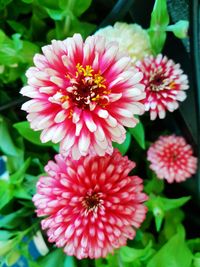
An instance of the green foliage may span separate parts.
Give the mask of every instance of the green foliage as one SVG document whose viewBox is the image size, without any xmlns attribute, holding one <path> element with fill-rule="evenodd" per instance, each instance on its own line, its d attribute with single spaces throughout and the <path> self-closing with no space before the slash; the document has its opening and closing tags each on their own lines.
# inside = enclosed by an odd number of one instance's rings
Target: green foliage
<svg viewBox="0 0 200 267">
<path fill-rule="evenodd" d="M 145 133 L 143 124 L 140 121 L 134 128 L 130 128 L 128 129 L 131 134 L 136 141 L 140 146 L 143 149 L 145 149 Z"/>
<path fill-rule="evenodd" d="M 117 250 L 114 255 L 109 254 L 106 258 L 106 261 L 105 259 L 101 259 L 95 260 L 95 267 L 105 267 L 116 266 L 120 266 L 122 263 L 120 258 L 119 253 Z"/>
<path fill-rule="evenodd" d="M 149 171 L 150 174 L 151 172 L 150 179 L 151 180 L 147 180 L 146 179 L 145 184 L 144 190 L 148 195 L 152 193 L 158 194 L 162 192 L 164 188 L 164 181 L 160 179 L 158 179 L 155 173 Z"/>
<path fill-rule="evenodd" d="M 13 141 L 7 124 L 5 119 L 1 116 L 0 117 L 0 149 L 5 155 L 12 156 L 18 156 L 19 150 L 16 146 Z"/>
<path fill-rule="evenodd" d="M 172 31 L 176 37 L 181 38 L 186 38 L 188 35 L 189 22 L 185 20 L 181 20 L 179 21 L 175 24 L 174 25 L 170 25 L 167 27 L 167 31 Z"/>
<path fill-rule="evenodd" d="M 150 194 L 149 199 L 147 202 L 147 206 L 150 212 L 151 211 L 153 213 L 155 220 L 156 226 L 156 230 L 159 231 L 160 231 L 162 224 L 164 218 L 167 211 L 180 207 L 186 203 L 190 198 L 191 197 L 184 197 L 177 199 L 168 199 L 163 197 L 157 196 L 153 194 Z"/>
<path fill-rule="evenodd" d="M 190 267 L 191 265 L 192 258 L 192 254 L 187 245 L 185 241 L 185 237 L 184 230 L 180 227 L 176 235 L 175 235 L 163 246 L 161 248 L 152 258 L 147 265 L 147 267 Z"/>
<path fill-rule="evenodd" d="M 13 189 L 13 188 L 10 184 L 9 182 L 2 180 L 0 180 L 0 209 L 1 209 L 12 199 L 14 194 Z"/>
<path fill-rule="evenodd" d="M 148 245 L 143 249 L 138 249 L 127 247 L 122 247 L 120 250 L 120 256 L 122 261 L 126 263 L 133 263 L 139 261 L 145 261 L 150 257 L 151 257 L 154 252 L 154 250 L 152 248 L 152 242 L 150 241 Z"/>
<path fill-rule="evenodd" d="M 193 265 L 191 266 L 196 267 L 200 267 L 200 251 L 198 254 L 197 252 L 194 256 L 193 261 Z"/>
<path fill-rule="evenodd" d="M 129 148 L 131 141 L 131 136 L 129 132 L 126 133 L 126 137 L 125 141 L 121 144 L 120 144 L 113 142 L 113 147 L 117 148 L 121 153 L 123 155 L 125 155 Z"/>
<path fill-rule="evenodd" d="M 63 266 L 63 264 L 65 259 L 65 255 L 61 249 L 57 249 L 55 250 L 50 253 L 45 257 L 40 259 L 38 262 L 39 266 L 47 267 L 62 266 Z"/>
<path fill-rule="evenodd" d="M 17 185 L 21 183 L 23 181 L 26 171 L 30 164 L 30 160 L 31 161 L 29 157 L 24 163 L 19 170 L 12 175 L 10 177 L 10 182 L 13 184 L 17 184 Z"/>
<path fill-rule="evenodd" d="M 12 236 L 13 238 L 14 233 L 13 233 L 9 231 L 4 230 L 0 230 L 0 241 L 5 241 L 11 238 Z"/>
<path fill-rule="evenodd" d="M 15 243 L 15 242 L 14 238 L 13 240 L 0 241 L 0 256 L 4 256 L 5 255 L 11 250 Z"/>
<path fill-rule="evenodd" d="M 20 209 L 14 212 L 7 214 L 7 215 L 2 213 L 0 214 L 4 217 L 1 217 L 0 222 L 0 228 L 10 229 L 14 229 L 18 227 L 19 227 L 22 222 L 24 218 L 25 217 L 31 214 L 32 214 L 32 209 L 23 207 L 23 208 Z"/>
<path fill-rule="evenodd" d="M 155 0 L 154 6 L 151 15 L 150 27 L 148 31 L 153 52 L 157 54 L 161 52 L 165 43 L 167 35 L 166 32 L 168 31 L 172 31 L 176 37 L 180 38 L 184 38 L 187 37 L 187 33 L 189 25 L 189 21 L 181 20 L 179 21 L 173 25 L 169 25 L 169 16 L 167 8 L 167 0 Z"/>
<path fill-rule="evenodd" d="M 52 146 L 52 143 L 50 142 L 46 143 L 42 143 L 40 140 L 40 132 L 32 130 L 28 121 L 22 121 L 24 122 L 19 122 L 13 125 L 13 127 L 15 127 L 19 133 L 23 138 L 36 145 L 43 146 Z"/>
<path fill-rule="evenodd" d="M 151 44 L 153 50 L 156 54 L 160 53 L 164 45 L 166 38 L 166 31 L 165 33 L 166 27 L 169 23 L 169 16 L 167 8 L 167 1 L 165 0 L 156 0 L 154 6 L 151 16 L 151 20 L 150 24 L 149 33 Z"/>
<path fill-rule="evenodd" d="M 17 249 L 13 249 L 15 250 L 10 251 L 6 257 L 5 262 L 7 266 L 11 266 L 15 263 L 17 262 L 17 261 L 20 257 L 21 256 L 18 250 Z"/>
</svg>

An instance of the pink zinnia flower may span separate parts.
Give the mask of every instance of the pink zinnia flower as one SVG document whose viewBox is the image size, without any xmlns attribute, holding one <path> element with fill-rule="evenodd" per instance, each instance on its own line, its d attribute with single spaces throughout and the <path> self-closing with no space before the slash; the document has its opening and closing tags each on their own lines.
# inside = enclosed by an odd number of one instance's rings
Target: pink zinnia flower
<svg viewBox="0 0 200 267">
<path fill-rule="evenodd" d="M 173 60 L 169 60 L 166 56 L 160 54 L 155 57 L 151 56 L 145 57 L 142 61 L 138 61 L 136 64 L 139 70 L 143 72 L 144 76 L 142 81 L 146 88 L 146 97 L 144 101 L 146 111 L 150 111 L 150 116 L 151 120 L 155 120 L 158 115 L 160 119 L 165 118 L 166 114 L 166 110 L 172 112 L 178 108 L 179 104 L 177 101 L 184 101 L 186 97 L 184 90 L 188 89 L 188 81 L 187 77 L 180 68 L 180 64 L 175 64 Z"/>
<path fill-rule="evenodd" d="M 30 67 L 26 74 L 28 81 L 28 85 L 22 88 L 21 93 L 33 99 L 23 104 L 22 109 L 29 113 L 27 118 L 34 130 L 43 130 L 41 136 L 41 142 L 51 141 L 55 143 L 61 142 L 61 152 L 67 155 L 71 154 L 74 159 L 78 159 L 81 155 L 86 156 L 88 153 L 102 155 L 106 153 L 112 153 L 112 141 L 122 143 L 125 139 L 125 130 L 123 126 L 134 127 L 138 121 L 133 114 L 141 115 L 144 111 L 144 105 L 139 101 L 145 97 L 144 89 L 144 85 L 139 83 L 143 76 L 142 73 L 132 67 L 130 63 L 131 59 L 127 56 L 118 52 L 118 43 L 105 43 L 104 37 L 96 36 L 90 36 L 84 42 L 79 34 L 75 34 L 72 38 L 68 38 L 63 41 L 52 41 L 52 45 L 42 47 L 43 55 L 37 53 L 34 58 L 35 67 Z"/>
<path fill-rule="evenodd" d="M 49 242 L 56 242 L 57 247 L 64 247 L 64 252 L 69 255 L 74 255 L 80 259 L 88 257 L 93 258 L 105 257 L 108 253 L 121 246 L 125 245 L 128 238 L 133 239 L 137 229 L 145 219 L 147 208 L 141 203 L 147 200 L 147 196 L 141 192 L 143 188 L 142 179 L 136 176 L 128 176 L 128 174 L 135 166 L 134 162 L 129 161 L 127 157 L 122 157 L 118 151 L 115 149 L 112 155 L 106 155 L 105 157 L 93 156 L 82 157 L 78 160 L 73 160 L 70 158 L 65 158 L 60 154 L 55 157 L 56 162 L 50 160 L 45 169 L 48 175 L 40 177 L 37 186 L 37 194 L 32 198 L 37 208 L 37 216 L 47 216 L 42 221 L 42 229 L 48 229 Z"/>
<path fill-rule="evenodd" d="M 168 136 L 161 136 L 155 143 L 151 145 L 147 153 L 147 159 L 151 162 L 150 167 L 157 175 L 161 179 L 166 179 L 168 183 L 176 182 L 180 182 L 184 181 L 192 176 L 196 172 L 197 166 L 197 158 L 193 156 L 193 151 L 191 145 L 187 144 L 184 138 L 173 135 Z"/>
</svg>

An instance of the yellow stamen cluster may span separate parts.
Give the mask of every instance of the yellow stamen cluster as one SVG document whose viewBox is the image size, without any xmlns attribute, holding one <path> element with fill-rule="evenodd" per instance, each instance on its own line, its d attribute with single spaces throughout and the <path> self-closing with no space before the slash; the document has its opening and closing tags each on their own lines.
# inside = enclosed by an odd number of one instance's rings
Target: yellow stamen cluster
<svg viewBox="0 0 200 267">
<path fill-rule="evenodd" d="M 93 76 L 92 72 L 94 71 L 90 65 L 86 65 L 85 69 L 79 62 L 76 66 L 77 70 L 76 75 L 77 78 L 79 74 L 83 74 L 85 78 L 86 77 L 91 77 Z"/>
<path fill-rule="evenodd" d="M 89 81 L 92 85 L 92 82 L 98 86 L 98 88 L 106 88 L 105 84 L 103 83 L 105 83 L 105 79 L 102 77 L 100 73 L 96 74 L 93 74 L 94 70 L 93 69 L 90 65 L 86 65 L 85 69 L 79 62 L 76 66 L 77 70 L 76 74 L 76 78 L 81 74 L 85 77 L 90 77 L 93 79 Z"/>
<path fill-rule="evenodd" d="M 70 84 L 67 88 L 68 96 L 61 96 L 60 101 L 63 103 L 68 100 L 68 97 L 72 100 L 71 101 L 75 103 L 79 108 L 86 109 L 94 108 L 94 105 L 97 104 L 103 107 L 104 107 L 108 104 L 109 100 L 108 96 L 111 92 L 106 86 L 106 79 L 102 76 L 100 72 L 96 73 L 95 74 L 96 71 L 91 67 L 93 66 L 89 65 L 84 66 L 79 63 L 76 66 L 76 70 L 75 75 L 70 74 L 66 74 L 66 78 L 70 80 Z M 71 117 L 71 116 L 72 111 L 68 116 Z M 67 107 L 67 102 L 66 105 Z"/>
<path fill-rule="evenodd" d="M 63 103 L 69 99 L 69 96 L 64 95 L 60 98 L 60 102 Z"/>
<path fill-rule="evenodd" d="M 73 114 L 73 109 L 70 109 L 67 117 L 70 118 L 72 118 Z"/>
<path fill-rule="evenodd" d="M 102 84 L 106 81 L 105 80 L 100 74 L 95 74 L 94 77 L 94 83 L 100 88 L 106 88 L 105 84 Z"/>
<path fill-rule="evenodd" d="M 173 80 L 169 85 L 170 90 L 171 89 L 174 89 L 176 86 L 176 84 Z"/>
</svg>

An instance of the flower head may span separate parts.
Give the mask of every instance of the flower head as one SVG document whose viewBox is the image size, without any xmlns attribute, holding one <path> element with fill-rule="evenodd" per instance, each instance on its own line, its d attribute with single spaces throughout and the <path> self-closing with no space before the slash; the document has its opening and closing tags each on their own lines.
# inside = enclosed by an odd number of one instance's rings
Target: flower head
<svg viewBox="0 0 200 267">
<path fill-rule="evenodd" d="M 63 41 L 52 41 L 52 44 L 42 48 L 43 54 L 36 54 L 34 58 L 35 67 L 30 67 L 26 74 L 28 81 L 28 85 L 22 88 L 21 93 L 33 99 L 23 104 L 22 109 L 29 113 L 27 117 L 31 124 L 31 127 L 35 130 L 43 130 L 41 136 L 41 142 L 51 141 L 55 143 L 61 142 L 61 152 L 66 155 L 72 155 L 73 159 L 78 159 L 81 155 L 94 154 L 103 155 L 106 153 L 112 153 L 112 141 L 122 143 L 125 138 L 125 130 L 123 126 L 134 127 L 138 121 L 133 114 L 142 114 L 144 111 L 144 105 L 139 101 L 145 97 L 144 86 L 139 83 L 143 75 L 130 66 L 130 58 L 118 53 L 118 44 L 105 44 L 105 38 L 98 36 L 92 36 L 87 38 L 84 43 L 79 34 L 75 34 L 72 38 L 68 38 Z"/>
<path fill-rule="evenodd" d="M 142 81 L 146 88 L 146 97 L 144 101 L 146 111 L 150 111 L 150 116 L 152 120 L 156 119 L 157 115 L 161 119 L 165 118 L 166 114 L 166 109 L 172 112 L 177 109 L 179 105 L 177 101 L 184 101 L 186 97 L 184 90 L 188 89 L 188 81 L 187 77 L 180 68 L 180 64 L 175 64 L 172 60 L 168 60 L 168 58 L 160 54 L 155 57 L 151 56 L 145 58 L 141 61 L 138 61 L 136 64 L 139 70 L 143 72 L 144 76 Z"/>
<path fill-rule="evenodd" d="M 108 26 L 99 30 L 94 34 L 96 35 L 100 35 L 105 37 L 108 43 L 109 42 L 116 41 L 119 43 L 119 47 L 120 51 L 127 51 L 131 57 L 132 63 L 134 63 L 138 60 L 152 53 L 151 51 L 151 47 L 149 37 L 147 33 L 140 25 L 136 24 L 129 24 L 120 22 L 116 22 L 113 26 Z"/>
<path fill-rule="evenodd" d="M 176 182 L 180 182 L 184 181 L 192 176 L 196 172 L 197 166 L 197 158 L 193 156 L 193 152 L 191 146 L 187 144 L 184 138 L 173 135 L 168 136 L 161 136 L 155 143 L 151 145 L 147 153 L 147 159 L 151 162 L 150 167 L 157 175 L 161 179 L 166 179 L 168 183 Z"/>
<path fill-rule="evenodd" d="M 135 235 L 136 230 L 144 220 L 147 209 L 142 203 L 147 199 L 147 196 L 141 192 L 143 188 L 142 179 L 136 176 L 128 176 L 128 174 L 135 166 L 134 162 L 129 161 L 127 157 L 122 157 L 118 151 L 115 149 L 112 155 L 106 155 L 105 157 L 93 156 L 82 157 L 78 160 L 73 160 L 70 158 L 65 158 L 60 154 L 55 157 L 56 162 L 50 160 L 45 169 L 48 176 L 41 176 L 37 184 L 37 192 L 33 199 L 36 206 L 38 216 L 47 216 L 42 221 L 42 229 L 48 229 L 47 233 L 50 242 L 56 242 L 57 247 L 64 247 L 64 252 L 70 255 L 74 255 L 79 259 L 88 257 L 92 258 L 105 257 L 108 253 L 121 246 L 125 245 L 128 238 L 133 239 Z"/>
</svg>

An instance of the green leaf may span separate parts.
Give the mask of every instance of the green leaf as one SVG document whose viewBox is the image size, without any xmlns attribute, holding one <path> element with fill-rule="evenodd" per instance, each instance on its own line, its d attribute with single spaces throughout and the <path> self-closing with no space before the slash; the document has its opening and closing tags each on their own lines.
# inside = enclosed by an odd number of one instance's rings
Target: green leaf
<svg viewBox="0 0 200 267">
<path fill-rule="evenodd" d="M 25 33 L 27 33 L 27 30 L 25 26 L 21 23 L 17 22 L 13 20 L 8 20 L 6 21 L 9 25 L 14 31 L 23 35 Z"/>
<path fill-rule="evenodd" d="M 12 250 L 6 257 L 5 264 L 6 262 L 7 266 L 11 266 L 17 262 L 21 255 L 20 254 L 18 250 Z"/>
<path fill-rule="evenodd" d="M 163 206 L 165 211 L 172 209 L 174 209 L 180 207 L 190 200 L 192 198 L 189 196 L 185 197 L 183 197 L 176 199 L 169 199 L 161 197 L 159 197 L 159 201 L 162 203 L 162 207 Z"/>
<path fill-rule="evenodd" d="M 146 258 L 147 255 L 150 256 L 152 252 L 152 242 L 150 241 L 147 246 L 143 249 L 139 249 L 131 248 L 126 246 L 121 248 L 120 251 L 120 255 L 121 259 L 123 262 L 127 262 L 129 263 L 133 262 L 138 259 L 142 260 L 142 258 Z"/>
<path fill-rule="evenodd" d="M 156 0 L 154 4 L 153 10 L 151 14 L 150 28 L 157 29 L 159 27 L 164 27 L 168 25 L 169 23 L 169 16 L 167 8 L 167 1 L 165 0 Z"/>
<path fill-rule="evenodd" d="M 166 211 L 165 218 L 165 223 L 163 228 L 163 232 L 167 240 L 171 238 L 177 231 L 177 226 L 178 228 L 184 218 L 184 213 L 181 209 L 177 208 L 178 209 L 173 209 L 167 212 Z"/>
<path fill-rule="evenodd" d="M 195 254 L 193 260 L 193 266 L 196 267 L 200 267 L 200 252 L 196 253 Z"/>
<path fill-rule="evenodd" d="M 151 15 L 150 27 L 148 31 L 152 48 L 156 55 L 157 54 L 161 52 L 165 42 L 166 38 L 166 28 L 169 23 L 169 16 L 167 8 L 167 1 L 165 0 L 156 0 Z"/>
<path fill-rule="evenodd" d="M 59 1 L 51 0 L 40 0 L 40 2 L 39 2 L 41 6 L 46 7 L 52 9 L 57 9 L 59 7 L 58 2 Z"/>
<path fill-rule="evenodd" d="M 14 64 L 17 64 L 19 59 L 18 60 L 18 55 L 16 49 L 15 51 L 15 46 L 13 40 L 12 40 L 8 37 L 6 35 L 1 29 L 0 31 L 0 63 L 7 66 Z"/>
<path fill-rule="evenodd" d="M 184 231 L 180 228 L 176 235 L 173 236 L 150 260 L 147 265 L 147 267 L 190 267 L 191 265 L 192 258 L 192 254 L 186 244 L 184 235 Z"/>
<path fill-rule="evenodd" d="M 5 9 L 8 4 L 12 2 L 12 0 L 1 0 L 0 3 L 0 10 L 1 10 Z"/>
<path fill-rule="evenodd" d="M 70 33 L 71 35 L 73 31 L 73 34 L 77 32 L 79 32 L 82 36 L 84 38 L 88 37 L 88 35 L 92 34 L 95 30 L 96 29 L 96 25 L 94 24 L 82 21 L 77 20 L 79 19 L 74 19 L 72 22 L 72 24 Z"/>
<path fill-rule="evenodd" d="M 161 228 L 164 217 L 164 213 L 162 209 L 158 207 L 154 207 L 153 212 L 155 219 L 156 228 L 157 232 L 159 232 Z"/>
<path fill-rule="evenodd" d="M 16 242 L 16 240 L 14 239 L 10 240 L 4 241 L 0 241 L 0 256 L 3 256 L 7 254 L 12 248 L 13 247 L 15 246 Z"/>
<path fill-rule="evenodd" d="M 13 184 L 19 184 L 23 181 L 26 171 L 30 164 L 31 160 L 32 159 L 28 158 L 21 167 L 18 171 L 10 176 L 10 182 Z"/>
<path fill-rule="evenodd" d="M 25 189 L 20 186 L 16 186 L 15 189 L 14 193 L 14 197 L 21 199 L 32 200 L 32 195 L 28 193 Z"/>
<path fill-rule="evenodd" d="M 156 31 L 149 31 L 148 33 L 150 38 L 151 44 L 151 46 L 155 54 L 159 54 L 162 50 L 166 40 L 166 36 L 167 36 L 165 31 L 158 30 Z"/>
<path fill-rule="evenodd" d="M 10 202 L 9 201 L 13 198 L 14 193 L 13 189 L 10 185 L 8 181 L 2 180 L 0 180 L 0 209 L 1 209 L 6 205 Z"/>
<path fill-rule="evenodd" d="M 164 189 L 164 181 L 160 179 L 158 179 L 156 175 L 152 172 L 150 172 L 151 174 L 152 179 L 150 181 L 149 179 L 144 181 L 145 185 L 144 187 L 144 191 L 148 194 L 153 193 L 157 194 L 161 193 Z"/>
<path fill-rule="evenodd" d="M 27 4 L 29 4 L 33 3 L 34 0 L 20 0 L 23 2 Z"/>
<path fill-rule="evenodd" d="M 38 177 L 32 175 L 26 174 L 25 176 L 24 187 L 26 191 L 26 193 L 30 196 L 34 195 L 36 192 L 36 182 L 38 181 Z"/>
<path fill-rule="evenodd" d="M 31 26 L 30 27 L 30 36 L 31 34 L 32 38 L 39 39 L 44 33 L 48 31 L 48 28 L 46 24 L 43 19 L 43 16 L 46 16 L 42 14 L 41 15 L 42 18 L 41 19 L 38 13 L 38 10 L 36 10 L 32 16 L 30 22 Z M 48 14 L 46 14 L 46 10 L 45 9 L 45 13 L 48 17 Z M 50 42 L 52 39 L 49 41 Z"/>
<path fill-rule="evenodd" d="M 40 265 L 40 266 L 45 267 L 53 267 L 57 266 L 62 267 L 65 259 L 65 255 L 63 251 L 60 249 L 56 249 L 54 250 L 50 253 L 49 253 L 45 256 L 41 258 L 38 262 Z"/>
<path fill-rule="evenodd" d="M 30 65 L 32 64 L 33 60 L 33 56 L 37 53 L 39 52 L 39 47 L 35 44 L 28 41 L 23 41 L 23 46 L 21 50 L 20 51 L 18 56 L 19 56 L 21 62 L 26 63 Z"/>
<path fill-rule="evenodd" d="M 14 156 L 7 156 L 6 166 L 6 170 L 7 169 L 9 173 L 13 173 L 17 171 L 21 166 L 24 162 L 24 151 L 21 149 L 19 152 L 18 156 L 12 157 Z"/>
<path fill-rule="evenodd" d="M 30 127 L 30 126 L 29 122 L 25 121 L 17 123 L 16 123 L 12 126 L 15 128 L 16 128 L 20 135 L 25 139 L 34 144 L 41 146 L 52 146 L 52 143 L 50 142 L 46 143 L 42 143 L 40 140 L 40 132 L 32 130 Z"/>
<path fill-rule="evenodd" d="M 75 262 L 74 257 L 70 256 L 66 256 L 65 259 L 64 263 L 64 267 L 76 267 L 76 266 Z"/>
<path fill-rule="evenodd" d="M 11 213 L 7 215 L 2 215 L 4 216 L 0 218 L 0 228 L 2 227 L 6 229 L 13 229 L 17 227 L 17 226 L 21 224 L 21 223 L 24 218 L 22 217 L 26 217 L 31 214 L 32 214 L 33 210 L 24 208 L 21 209 L 15 212 Z"/>
<path fill-rule="evenodd" d="M 17 33 L 12 35 L 13 42 L 15 49 L 17 52 L 22 49 L 23 45 L 23 43 L 21 39 L 19 38 L 21 38 L 21 34 Z"/>
<path fill-rule="evenodd" d="M 169 31 L 173 32 L 175 36 L 182 39 L 183 38 L 184 38 L 188 37 L 188 33 L 189 23 L 187 20 L 181 20 L 176 23 L 177 24 L 167 26 L 167 31 Z"/>
<path fill-rule="evenodd" d="M 59 10 L 51 9 L 46 8 L 47 12 L 50 17 L 51 18 L 56 21 L 61 20 L 66 16 L 66 12 L 62 10 L 58 9 Z"/>
<path fill-rule="evenodd" d="M 121 153 L 123 155 L 125 155 L 129 148 L 131 141 L 131 136 L 129 132 L 126 132 L 126 137 L 125 141 L 121 144 L 120 144 L 113 142 L 113 147 L 118 149 Z"/>
<path fill-rule="evenodd" d="M 193 252 L 196 251 L 200 251 L 200 238 L 193 238 L 195 239 L 191 239 L 187 241 L 187 243 L 189 247 Z"/>
<path fill-rule="evenodd" d="M 109 255 L 105 258 L 107 259 L 102 258 L 96 259 L 95 262 L 95 267 L 108 267 L 121 266 L 126 267 L 127 265 L 122 264 L 122 262 L 120 258 L 119 252 L 117 249 L 113 255 L 111 254 L 107 254 Z M 84 266 L 89 266 L 87 265 L 86 265 Z"/>
<path fill-rule="evenodd" d="M 153 210 L 156 206 L 156 208 L 158 207 L 164 211 L 169 211 L 167 210 L 174 209 L 180 207 L 185 204 L 185 203 L 191 199 L 191 197 L 190 196 L 178 198 L 179 199 L 170 199 L 158 196 L 152 194 L 149 196 L 149 200 L 146 202 L 150 210 Z"/>
<path fill-rule="evenodd" d="M 69 12 L 68 12 L 66 17 L 64 20 L 60 21 L 56 21 L 56 28 L 57 38 L 66 38 L 67 36 L 71 36 L 75 33 L 79 32 L 82 36 L 84 38 L 85 38 L 93 32 L 95 31 L 96 25 L 91 23 L 81 21 L 74 16 L 74 15 Z"/>
<path fill-rule="evenodd" d="M 0 241 L 5 241 L 9 239 L 15 235 L 15 234 L 9 231 L 4 230 L 0 230 Z"/>
<path fill-rule="evenodd" d="M 146 204 L 149 210 L 150 211 L 152 212 L 155 218 L 156 228 L 157 231 L 160 231 L 161 226 L 164 218 L 165 216 L 166 211 L 173 209 L 175 209 L 185 204 L 190 198 L 191 197 L 184 197 L 177 199 L 170 199 L 158 196 L 156 196 L 152 194 L 150 194 L 148 201 L 147 200 Z"/>
<path fill-rule="evenodd" d="M 134 138 L 143 150 L 144 148 L 145 150 L 145 133 L 143 125 L 140 121 L 134 128 L 128 128 L 129 131 Z"/>
<path fill-rule="evenodd" d="M 92 0 L 83 0 L 85 1 L 81 0 L 60 0 L 59 3 L 60 8 L 62 9 L 66 9 L 66 8 L 72 11 L 75 16 L 78 17 L 86 11 L 89 7 L 92 2 Z"/>
<path fill-rule="evenodd" d="M 17 147 L 15 145 L 11 137 L 8 126 L 4 118 L 0 116 L 0 150 L 6 155 L 14 156 L 18 156 L 19 151 Z"/>
</svg>

